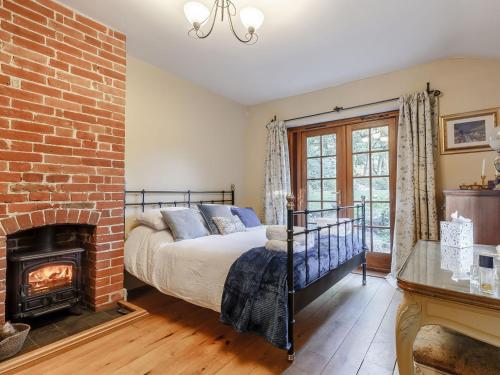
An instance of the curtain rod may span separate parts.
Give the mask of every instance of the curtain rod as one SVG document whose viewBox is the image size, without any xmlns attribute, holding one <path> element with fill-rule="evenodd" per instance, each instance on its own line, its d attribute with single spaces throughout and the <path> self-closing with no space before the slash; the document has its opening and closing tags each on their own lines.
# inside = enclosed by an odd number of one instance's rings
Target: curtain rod
<svg viewBox="0 0 500 375">
<path fill-rule="evenodd" d="M 399 96 L 395 98 L 385 99 L 383 100 L 356 105 L 349 107 L 342 107 L 336 106 L 333 110 L 322 112 L 301 116 L 284 120 L 286 122 L 303 119 L 327 114 L 338 113 L 342 111 L 360 108 L 362 107 L 380 104 L 389 102 L 399 100 Z M 427 82 L 426 88 L 427 94 L 432 94 L 436 97 L 440 96 L 441 91 L 436 89 L 430 89 L 430 82 Z M 276 115 L 271 120 L 271 122 L 276 121 L 277 118 Z"/>
</svg>

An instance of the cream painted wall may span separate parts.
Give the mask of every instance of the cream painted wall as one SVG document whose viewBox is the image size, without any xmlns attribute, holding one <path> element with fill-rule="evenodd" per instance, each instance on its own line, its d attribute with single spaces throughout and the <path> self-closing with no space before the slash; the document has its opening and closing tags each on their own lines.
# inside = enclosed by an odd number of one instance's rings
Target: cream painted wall
<svg viewBox="0 0 500 375">
<path fill-rule="evenodd" d="M 262 198 L 264 175 L 265 141 L 266 134 L 265 125 L 273 115 L 285 119 L 311 113 L 321 112 L 332 108 L 337 105 L 347 107 L 353 105 L 394 97 L 424 89 L 426 81 L 430 81 L 433 87 L 438 88 L 443 92 L 440 101 L 440 115 L 444 115 L 484 109 L 500 106 L 500 60 L 456 59 L 446 59 L 418 66 L 306 94 L 273 101 L 251 107 L 249 123 L 246 133 L 245 193 L 242 203 L 255 208 L 262 214 Z M 463 182 L 471 183 L 479 180 L 482 159 L 485 158 L 488 168 L 488 176 L 491 180 L 494 175 L 493 159 L 494 151 L 486 152 L 439 156 L 437 176 L 438 204 L 442 201 L 441 193 L 442 189 L 453 189 Z"/>
<path fill-rule="evenodd" d="M 247 126 L 247 108 L 239 104 L 179 78 L 165 71 L 129 56 L 127 62 L 126 146 L 126 189 L 168 189 L 172 190 L 201 189 L 229 189 L 231 184 L 235 184 L 237 189 L 236 198 L 241 197 L 244 179 L 243 166 L 245 162 L 245 133 Z"/>
</svg>

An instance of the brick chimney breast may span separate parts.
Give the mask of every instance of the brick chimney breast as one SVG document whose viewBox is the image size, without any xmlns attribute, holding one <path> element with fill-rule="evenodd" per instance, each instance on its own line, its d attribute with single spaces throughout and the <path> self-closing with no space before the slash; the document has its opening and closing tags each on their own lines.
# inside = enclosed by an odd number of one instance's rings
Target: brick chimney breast
<svg viewBox="0 0 500 375">
<path fill-rule="evenodd" d="M 123 214 L 126 75 L 126 39 L 125 35 L 75 12 L 71 9 L 50 0 L 0 0 L 0 256 L 0 322 L 5 320 L 6 236 L 24 230 L 50 224 L 85 224 L 96 225 L 94 242 L 87 254 L 89 269 L 87 300 L 92 308 L 99 310 L 122 298 L 123 282 Z"/>
</svg>

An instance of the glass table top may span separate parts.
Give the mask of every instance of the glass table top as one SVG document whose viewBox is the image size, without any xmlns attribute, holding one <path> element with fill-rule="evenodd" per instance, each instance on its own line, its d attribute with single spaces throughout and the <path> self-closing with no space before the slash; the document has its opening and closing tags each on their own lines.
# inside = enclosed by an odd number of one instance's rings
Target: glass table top
<svg viewBox="0 0 500 375">
<path fill-rule="evenodd" d="M 500 302 L 500 284 L 497 273 L 495 286 L 492 294 L 482 292 L 479 287 L 479 275 L 478 266 L 480 254 L 493 254 L 496 270 L 500 270 L 500 254 L 497 254 L 494 246 L 486 245 L 477 245 L 467 248 L 458 248 L 443 246 L 437 241 L 429 241 L 419 240 L 398 275 L 398 281 L 401 287 L 405 289 L 401 284 L 411 284 L 416 291 L 420 287 L 427 290 L 435 290 L 451 292 L 456 295 L 462 294 L 464 298 L 473 297 L 489 300 L 496 305 Z M 471 283 L 471 270 L 473 274 Z"/>
</svg>

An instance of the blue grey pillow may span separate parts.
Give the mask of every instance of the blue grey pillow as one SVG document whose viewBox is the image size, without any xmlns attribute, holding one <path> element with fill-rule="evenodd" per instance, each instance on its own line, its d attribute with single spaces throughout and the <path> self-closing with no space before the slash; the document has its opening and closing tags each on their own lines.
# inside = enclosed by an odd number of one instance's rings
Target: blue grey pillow
<svg viewBox="0 0 500 375">
<path fill-rule="evenodd" d="M 213 220 L 213 217 L 227 217 L 231 218 L 233 216 L 229 207 L 225 205 L 209 204 L 200 204 L 198 206 L 199 210 L 209 229 L 212 234 L 220 234 L 219 230 Z"/>
<path fill-rule="evenodd" d="M 197 211 L 193 209 L 184 209 L 186 210 L 170 211 L 161 211 L 164 220 L 170 229 L 175 241 L 178 241 L 206 236 L 210 234 Z"/>
<path fill-rule="evenodd" d="M 239 217 L 239 218 L 242 222 L 247 228 L 259 226 L 261 225 L 261 223 L 255 212 L 252 208 L 246 208 L 232 207 L 231 210 L 232 214 L 233 214 Z"/>
</svg>

